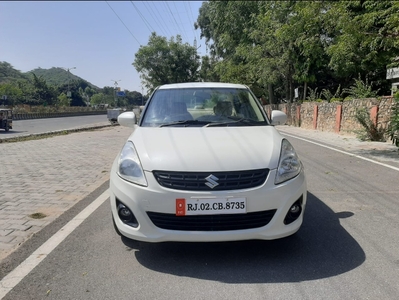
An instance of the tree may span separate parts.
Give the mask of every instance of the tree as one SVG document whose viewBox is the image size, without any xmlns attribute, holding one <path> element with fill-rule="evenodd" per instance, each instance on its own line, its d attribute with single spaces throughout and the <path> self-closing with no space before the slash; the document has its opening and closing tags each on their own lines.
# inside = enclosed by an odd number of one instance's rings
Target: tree
<svg viewBox="0 0 399 300">
<path fill-rule="evenodd" d="M 7 62 L 3 61 L 4 62 L 0 62 L 0 83 L 10 82 L 15 80 L 16 79 L 23 79 L 27 80 L 27 77 L 19 71 L 14 69 L 12 65 Z"/>
<path fill-rule="evenodd" d="M 144 103 L 144 98 L 141 93 L 140 93 L 136 91 L 130 92 L 132 91 L 125 90 L 127 104 L 131 106 L 136 105 L 142 105 L 143 101 Z"/>
<path fill-rule="evenodd" d="M 196 49 L 187 43 L 183 44 L 180 35 L 173 37 L 168 41 L 165 37 L 158 36 L 153 31 L 146 46 L 141 46 L 135 55 L 135 59 L 133 65 L 139 73 L 144 85 L 150 92 L 158 86 L 164 84 L 183 82 L 198 81 L 198 72 L 200 64 Z"/>
<path fill-rule="evenodd" d="M 104 99 L 104 94 L 102 93 L 98 93 L 94 95 L 93 95 L 90 100 L 91 105 L 93 106 L 101 104 L 105 104 Z"/>
<path fill-rule="evenodd" d="M 92 96 L 90 100 L 91 105 L 107 104 L 111 106 L 115 105 L 114 104 L 114 99 L 113 95 L 109 95 L 104 93 L 97 93 Z"/>
<path fill-rule="evenodd" d="M 2 83 L 4 84 L 0 84 L 0 97 L 5 96 L 7 96 L 7 100 L 4 100 L 6 101 L 0 99 L 0 103 L 3 104 L 12 106 L 21 103 L 23 100 L 23 93 L 21 89 L 16 85 L 12 83 Z"/>
<path fill-rule="evenodd" d="M 309 86 L 327 91 L 335 91 L 339 87 L 348 88 L 359 73 L 363 80 L 370 80 L 381 94 L 389 93 L 389 84 L 385 78 L 386 68 L 399 66 L 399 13 L 399 1 L 374 1 L 368 0 L 346 1 L 213 1 L 203 2 L 195 27 L 201 29 L 201 35 L 210 45 L 212 59 L 218 62 L 211 67 L 221 80 L 244 83 L 250 86 L 258 94 L 266 94 L 272 104 L 274 96 L 292 101 L 294 94 L 294 88 L 302 86 L 304 100 Z"/>
<path fill-rule="evenodd" d="M 216 72 L 216 67 L 217 61 L 214 57 L 213 55 L 212 57 L 206 56 L 202 56 L 201 61 L 201 67 L 199 72 L 199 76 L 200 80 L 207 82 L 216 82 L 220 81 L 220 77 Z"/>
<path fill-rule="evenodd" d="M 70 105 L 70 97 L 69 99 L 65 93 L 61 93 L 57 98 L 57 106 L 64 106 L 69 107 Z"/>
<path fill-rule="evenodd" d="M 53 105 L 56 101 L 56 92 L 54 88 L 47 85 L 47 83 L 41 76 L 37 77 L 35 73 L 32 73 L 32 77 L 33 91 L 30 104 L 39 105 Z"/>
<path fill-rule="evenodd" d="M 380 88 L 385 93 L 389 92 L 390 86 L 385 77 L 387 65 L 393 67 L 398 66 L 398 61 L 394 61 L 399 55 L 399 18 L 398 14 L 399 8 L 399 3 L 396 1 L 340 1 L 338 2 L 331 2 L 331 9 L 327 12 L 330 20 L 335 19 L 334 24 L 330 24 L 329 29 L 333 32 L 331 44 L 327 49 L 327 52 L 330 57 L 329 65 L 335 72 L 339 78 L 355 78 L 360 74 L 363 79 L 368 79 L 374 83 L 376 88 Z"/>
<path fill-rule="evenodd" d="M 208 3 L 204 2 L 197 20 L 196 28 L 201 28 L 201 37 L 205 37 L 207 42 L 212 41 L 211 54 L 220 59 L 215 66 L 216 71 L 222 81 L 238 82 L 248 84 L 259 97 L 267 95 L 273 103 L 273 84 L 277 84 L 282 76 L 287 77 L 287 82 L 292 80 L 292 60 L 290 56 L 289 40 L 277 32 L 286 21 L 291 4 L 291 0 L 287 2 L 271 1 L 266 2 L 262 1 L 213 1 Z"/>
</svg>

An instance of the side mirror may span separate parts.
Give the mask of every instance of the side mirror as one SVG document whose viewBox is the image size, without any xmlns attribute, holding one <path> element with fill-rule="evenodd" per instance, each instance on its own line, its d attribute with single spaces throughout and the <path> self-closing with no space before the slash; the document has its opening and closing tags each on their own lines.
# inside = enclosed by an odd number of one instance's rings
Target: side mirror
<svg viewBox="0 0 399 300">
<path fill-rule="evenodd" d="M 285 124 L 287 120 L 287 116 L 284 112 L 277 110 L 273 110 L 271 114 L 271 124 L 274 125 L 283 125 Z"/>
<path fill-rule="evenodd" d="M 135 128 L 137 122 L 135 114 L 133 111 L 128 111 L 130 112 L 125 112 L 121 113 L 118 117 L 118 123 L 122 126 L 133 128 Z"/>
</svg>

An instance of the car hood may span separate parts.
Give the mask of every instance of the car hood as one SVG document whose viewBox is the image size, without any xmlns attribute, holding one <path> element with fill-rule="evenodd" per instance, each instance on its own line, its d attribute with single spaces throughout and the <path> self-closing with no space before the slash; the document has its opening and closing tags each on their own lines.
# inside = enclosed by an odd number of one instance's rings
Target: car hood
<svg viewBox="0 0 399 300">
<path fill-rule="evenodd" d="M 137 127 L 128 139 L 133 142 L 144 170 L 149 171 L 158 170 L 199 172 L 204 171 L 230 171 L 267 168 L 272 169 L 277 168 L 280 153 L 282 137 L 273 126 L 260 126 L 258 127 L 164 127 L 159 128 L 149 127 Z"/>
</svg>

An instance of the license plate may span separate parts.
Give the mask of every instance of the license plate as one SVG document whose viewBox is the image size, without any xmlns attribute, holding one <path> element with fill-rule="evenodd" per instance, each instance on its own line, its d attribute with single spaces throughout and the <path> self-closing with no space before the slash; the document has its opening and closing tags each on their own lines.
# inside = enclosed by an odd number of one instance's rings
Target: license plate
<svg viewBox="0 0 399 300">
<path fill-rule="evenodd" d="M 208 199 L 200 198 L 192 199 L 176 199 L 176 216 L 199 215 L 222 214 L 235 214 L 246 213 L 246 198 L 214 198 Z"/>
</svg>

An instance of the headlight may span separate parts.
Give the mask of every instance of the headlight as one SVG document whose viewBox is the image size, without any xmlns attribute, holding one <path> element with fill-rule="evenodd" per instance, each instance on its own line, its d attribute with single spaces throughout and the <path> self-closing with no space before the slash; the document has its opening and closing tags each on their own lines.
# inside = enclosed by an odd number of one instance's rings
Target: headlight
<svg viewBox="0 0 399 300">
<path fill-rule="evenodd" d="M 147 186 L 147 182 L 139 159 L 136 151 L 134 147 L 133 143 L 128 141 L 124 146 L 120 154 L 118 161 L 118 170 L 117 172 L 120 177 L 130 182 L 138 184 L 143 186 Z"/>
<path fill-rule="evenodd" d="M 285 139 L 283 139 L 281 147 L 280 157 L 276 176 L 275 180 L 275 184 L 279 184 L 293 178 L 299 174 L 302 168 L 302 165 L 292 145 Z"/>
</svg>

